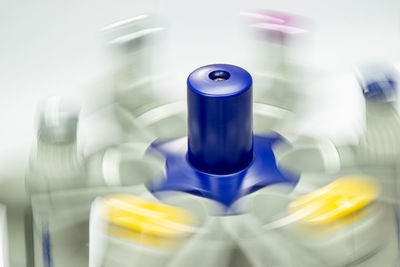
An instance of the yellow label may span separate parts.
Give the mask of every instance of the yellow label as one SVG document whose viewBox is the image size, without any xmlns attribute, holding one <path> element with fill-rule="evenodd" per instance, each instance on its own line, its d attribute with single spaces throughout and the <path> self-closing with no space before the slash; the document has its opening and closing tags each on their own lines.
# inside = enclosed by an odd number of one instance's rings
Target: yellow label
<svg viewBox="0 0 400 267">
<path fill-rule="evenodd" d="M 380 187 L 378 183 L 370 177 L 359 175 L 348 175 L 350 176 L 345 176 L 313 192 L 298 198 L 290 203 L 288 207 L 289 213 L 294 214 L 298 217 L 299 222 L 310 225 L 322 225 L 336 222 L 350 215 L 354 215 L 362 209 L 373 202 L 378 196 L 380 192 Z"/>
<path fill-rule="evenodd" d="M 138 241 L 142 241 L 148 245 L 159 246 L 156 244 L 166 244 L 160 239 L 179 239 L 193 231 L 196 223 L 194 216 L 189 212 L 179 208 L 163 204 L 149 201 L 132 195 L 122 194 L 108 196 L 101 201 L 103 215 L 110 224 L 109 233 L 113 235 Z"/>
</svg>

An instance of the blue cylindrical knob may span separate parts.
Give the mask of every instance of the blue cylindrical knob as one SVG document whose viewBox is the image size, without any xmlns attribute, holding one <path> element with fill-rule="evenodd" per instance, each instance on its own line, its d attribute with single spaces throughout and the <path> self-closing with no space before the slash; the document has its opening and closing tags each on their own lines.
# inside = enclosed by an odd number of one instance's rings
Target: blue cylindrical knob
<svg viewBox="0 0 400 267">
<path fill-rule="evenodd" d="M 242 170 L 250 164 L 253 158 L 252 106 L 252 76 L 245 70 L 236 66 L 224 64 L 215 64 L 201 67 L 192 72 L 187 79 L 188 127 L 188 160 L 194 167 L 203 172 L 214 174 L 227 174 L 236 172 Z"/>
</svg>

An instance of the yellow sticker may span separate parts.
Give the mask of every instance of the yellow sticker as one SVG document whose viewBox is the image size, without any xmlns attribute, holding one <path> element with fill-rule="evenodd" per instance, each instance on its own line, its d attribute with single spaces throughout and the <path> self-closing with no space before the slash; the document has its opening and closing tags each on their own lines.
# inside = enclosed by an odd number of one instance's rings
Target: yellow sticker
<svg viewBox="0 0 400 267">
<path fill-rule="evenodd" d="M 110 225 L 111 234 L 121 237 L 132 239 L 131 237 L 138 237 L 133 239 L 147 240 L 145 243 L 150 240 L 157 240 L 154 242 L 149 242 L 155 244 L 160 243 L 159 239 L 180 238 L 194 231 L 195 227 L 196 221 L 193 215 L 187 211 L 183 209 L 163 204 L 149 201 L 132 195 L 122 194 L 108 196 L 101 201 L 103 215 L 108 221 Z"/>
<path fill-rule="evenodd" d="M 310 225 L 322 225 L 332 223 L 344 218 L 357 212 L 373 202 L 378 196 L 380 192 L 380 187 L 378 183 L 370 177 L 359 175 L 348 175 L 350 176 L 345 176 L 313 192 L 298 198 L 290 203 L 288 207 L 289 213 L 294 214 L 298 217 L 300 222 Z"/>
</svg>

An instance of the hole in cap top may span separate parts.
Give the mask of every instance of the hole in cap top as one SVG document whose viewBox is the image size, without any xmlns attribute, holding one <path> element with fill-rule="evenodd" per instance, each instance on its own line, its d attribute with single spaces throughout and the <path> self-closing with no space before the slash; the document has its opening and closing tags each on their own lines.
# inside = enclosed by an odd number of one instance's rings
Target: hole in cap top
<svg viewBox="0 0 400 267">
<path fill-rule="evenodd" d="M 230 73 L 226 71 L 216 70 L 218 71 L 214 71 L 209 74 L 209 78 L 214 81 L 224 81 L 229 79 L 230 77 Z"/>
</svg>

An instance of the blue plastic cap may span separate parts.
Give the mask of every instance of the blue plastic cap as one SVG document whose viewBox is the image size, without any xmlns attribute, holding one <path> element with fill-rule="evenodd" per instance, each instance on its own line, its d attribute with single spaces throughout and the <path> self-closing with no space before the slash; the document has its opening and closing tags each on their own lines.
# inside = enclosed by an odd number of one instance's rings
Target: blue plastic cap
<svg viewBox="0 0 400 267">
<path fill-rule="evenodd" d="M 397 97 L 397 71 L 393 65 L 389 63 L 383 62 L 375 62 L 373 63 L 365 64 L 358 67 L 358 80 L 362 90 L 364 96 L 366 100 L 377 102 L 392 102 L 396 101 Z"/>
<path fill-rule="evenodd" d="M 188 159 L 192 166 L 203 172 L 214 174 L 227 174 L 237 172 L 247 167 L 253 159 L 252 105 L 252 76 L 245 70 L 236 66 L 224 64 L 214 64 L 205 66 L 197 69 L 190 74 L 187 81 L 188 123 Z"/>
</svg>

